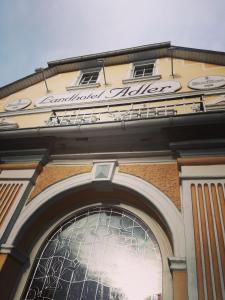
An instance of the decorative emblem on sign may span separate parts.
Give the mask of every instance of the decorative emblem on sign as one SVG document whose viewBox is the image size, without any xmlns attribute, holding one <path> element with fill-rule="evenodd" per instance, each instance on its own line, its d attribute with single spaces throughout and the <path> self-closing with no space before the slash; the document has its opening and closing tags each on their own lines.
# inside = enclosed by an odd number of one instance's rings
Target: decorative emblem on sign
<svg viewBox="0 0 225 300">
<path fill-rule="evenodd" d="M 221 76 L 211 75 L 209 76 L 199 77 L 192 80 L 188 82 L 188 86 L 192 89 L 202 90 L 206 90 L 213 89 L 221 87 L 225 85 L 225 76 Z"/>
<path fill-rule="evenodd" d="M 124 99 L 148 96 L 159 94 L 175 92 L 181 88 L 180 82 L 175 80 L 169 81 L 160 81 L 152 83 L 144 84 L 140 84 L 129 86 L 118 87 L 103 89 L 88 90 L 84 91 L 70 92 L 63 94 L 54 94 L 46 96 L 41 98 L 36 101 L 36 106 L 40 107 L 53 106 L 68 105 L 86 103 L 97 102 L 111 100 L 120 100 Z"/>
<path fill-rule="evenodd" d="M 15 100 L 7 104 L 6 103 L 5 110 L 8 111 L 15 111 L 26 108 L 28 106 L 31 104 L 31 100 L 29 99 L 19 99 Z"/>
</svg>

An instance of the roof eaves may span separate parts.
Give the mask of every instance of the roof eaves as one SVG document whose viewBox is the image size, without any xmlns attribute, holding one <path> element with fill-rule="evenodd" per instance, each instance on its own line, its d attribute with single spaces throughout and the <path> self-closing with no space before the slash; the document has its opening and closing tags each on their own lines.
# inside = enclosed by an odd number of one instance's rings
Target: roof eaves
<svg viewBox="0 0 225 300">
<path fill-rule="evenodd" d="M 126 55 L 131 54 L 136 52 L 140 52 L 148 50 L 153 50 L 163 48 L 168 48 L 172 45 L 171 44 L 170 42 L 165 42 L 161 43 L 152 44 L 141 46 L 116 50 L 105 52 L 98 53 L 75 57 L 64 59 L 47 62 L 49 67 L 63 64 L 67 64 L 77 62 L 87 61 L 100 58 L 105 58 L 117 56 L 122 55 Z"/>
<path fill-rule="evenodd" d="M 43 77 L 41 73 L 37 73 L 35 72 L 33 73 L 28 75 L 2 87 L 0 87 L 0 99 L 1 99 L 21 90 L 31 86 L 42 81 L 43 81 Z M 54 68 L 50 68 L 48 67 L 44 69 L 46 78 L 48 78 L 52 76 L 57 74 L 57 70 Z"/>
<path fill-rule="evenodd" d="M 177 46 L 172 46 L 173 48 L 173 56 L 176 58 L 201 62 L 211 64 L 221 65 L 225 65 L 225 52 L 218 51 L 208 50 L 193 48 L 189 48 Z"/>
</svg>

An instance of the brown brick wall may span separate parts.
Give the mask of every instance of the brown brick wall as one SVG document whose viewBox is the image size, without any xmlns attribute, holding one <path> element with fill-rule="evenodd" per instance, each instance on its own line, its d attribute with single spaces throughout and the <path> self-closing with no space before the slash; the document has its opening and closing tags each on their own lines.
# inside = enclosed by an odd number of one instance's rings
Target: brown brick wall
<svg viewBox="0 0 225 300">
<path fill-rule="evenodd" d="M 46 188 L 51 185 L 59 181 L 67 178 L 74 175 L 77 175 L 85 173 L 90 172 L 92 168 L 92 166 L 60 166 L 52 165 L 50 166 L 48 165 L 43 168 L 43 170 L 37 179 L 36 183 L 32 191 L 28 200 L 28 202 L 32 200 L 35 196 L 41 192 Z"/>
<path fill-rule="evenodd" d="M 170 198 L 179 210 L 181 209 L 180 193 L 179 186 L 179 177 L 178 168 L 176 163 L 166 163 L 164 164 L 142 164 L 136 165 L 138 164 L 120 165 L 119 167 L 119 171 L 125 173 L 139 177 L 152 184 L 160 190 Z"/>
</svg>

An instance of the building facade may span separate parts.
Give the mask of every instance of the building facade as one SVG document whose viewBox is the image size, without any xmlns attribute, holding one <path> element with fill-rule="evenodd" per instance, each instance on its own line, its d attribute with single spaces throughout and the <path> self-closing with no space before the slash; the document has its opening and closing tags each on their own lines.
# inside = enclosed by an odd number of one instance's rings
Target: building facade
<svg viewBox="0 0 225 300">
<path fill-rule="evenodd" d="M 1 299 L 69 299 L 172 300 L 188 299 L 195 300 L 224 299 L 225 253 L 224 223 L 225 211 L 225 53 L 172 46 L 168 42 L 49 62 L 47 67 L 0 89 L 0 287 Z"/>
</svg>

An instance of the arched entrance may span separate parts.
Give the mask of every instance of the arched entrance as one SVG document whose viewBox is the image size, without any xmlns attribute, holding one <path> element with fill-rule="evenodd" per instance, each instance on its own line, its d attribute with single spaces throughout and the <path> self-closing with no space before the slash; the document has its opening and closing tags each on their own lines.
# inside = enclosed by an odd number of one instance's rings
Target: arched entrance
<svg viewBox="0 0 225 300">
<path fill-rule="evenodd" d="M 185 257 L 184 225 L 182 216 L 168 197 L 159 190 L 149 183 L 135 176 L 116 172 L 110 181 L 111 185 L 124 188 L 131 192 L 135 192 L 140 195 L 143 201 L 147 202 L 147 204 L 157 211 L 164 222 L 170 234 L 174 253 L 175 256 L 180 257 Z M 36 215 L 37 215 L 47 207 L 65 194 L 68 194 L 68 191 L 72 191 L 93 184 L 93 177 L 92 173 L 85 173 L 87 174 L 77 175 L 61 181 L 49 187 L 35 197 L 29 205 L 23 211 L 17 221 L 8 238 L 8 243 L 13 244 L 23 232 L 27 222 L 29 222 Z M 105 182 L 100 185 L 105 186 Z"/>
<path fill-rule="evenodd" d="M 120 216 L 125 209 L 133 221 L 133 216 L 140 221 L 139 226 L 145 228 L 145 232 L 152 232 L 160 251 L 162 260 L 162 292 L 164 299 L 173 299 L 172 286 L 172 279 L 168 264 L 168 258 L 176 256 L 179 259 L 185 257 L 183 227 L 182 217 L 175 207 L 167 197 L 153 186 L 143 180 L 131 175 L 115 173 L 109 183 L 100 184 L 93 181 L 92 174 L 88 173 L 86 174 L 74 176 L 59 182 L 49 187 L 32 200 L 32 201 L 22 213 L 16 223 L 8 239 L 8 243 L 15 245 L 20 249 L 23 247 L 25 251 L 30 253 L 30 261 L 33 261 L 48 236 L 52 236 L 57 228 L 69 220 L 73 215 L 75 216 L 80 210 L 87 209 L 92 209 L 92 206 L 101 205 L 102 207 L 106 206 L 116 210 L 121 209 Z M 32 269 L 29 267 L 24 270 L 25 272 L 20 283 L 17 293 L 17 298 L 21 297 L 23 291 Z M 35 235 L 38 233 L 39 237 Z"/>
</svg>

